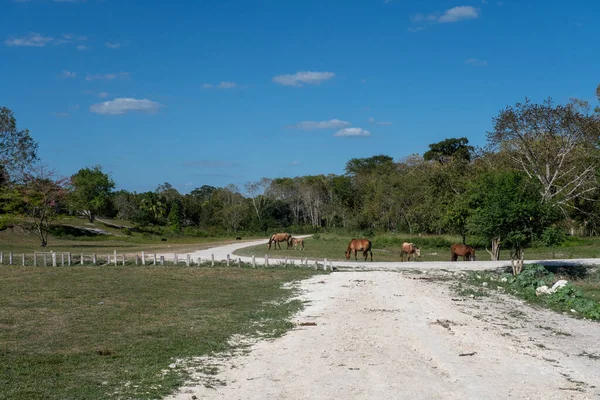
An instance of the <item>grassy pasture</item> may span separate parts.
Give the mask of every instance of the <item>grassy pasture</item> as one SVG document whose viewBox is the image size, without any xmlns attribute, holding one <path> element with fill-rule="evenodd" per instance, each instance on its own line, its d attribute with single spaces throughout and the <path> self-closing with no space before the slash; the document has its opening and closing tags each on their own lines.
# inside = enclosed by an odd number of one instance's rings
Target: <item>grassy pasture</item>
<svg viewBox="0 0 600 400">
<path fill-rule="evenodd" d="M 397 235 L 388 234 L 375 236 L 371 239 L 373 246 L 373 261 L 400 261 L 400 249 L 403 241 L 412 242 L 421 248 L 421 257 L 416 261 L 450 261 L 450 244 L 462 242 L 459 237 L 447 236 L 433 236 L 425 235 L 418 237 L 406 235 Z M 299 258 L 304 257 L 334 260 L 345 260 L 344 254 L 351 237 L 334 234 L 319 234 L 317 239 L 311 237 L 305 238 L 305 251 L 286 249 L 286 244 L 282 243 L 282 250 L 267 250 L 267 237 L 264 244 L 238 250 L 233 254 L 245 256 L 255 255 L 261 257 L 268 253 L 272 257 L 280 257 Z M 600 238 L 580 238 L 574 239 L 561 246 L 551 247 L 533 247 L 525 250 L 525 260 L 549 259 L 600 258 Z M 476 255 L 479 260 L 489 260 L 489 254 L 482 248 L 477 248 Z M 500 260 L 510 260 L 510 253 L 508 249 L 503 249 L 500 254 Z M 362 254 L 358 251 L 357 258 L 361 261 Z M 353 253 L 350 260 L 354 260 Z"/>
<path fill-rule="evenodd" d="M 0 399 L 55 399 L 160 398 L 182 383 L 185 376 L 179 368 L 168 368 L 176 359 L 204 355 L 228 348 L 227 339 L 233 334 L 277 336 L 291 327 L 288 317 L 302 306 L 299 301 L 286 301 L 294 292 L 282 287 L 282 283 L 303 279 L 317 272 L 312 269 L 289 268 L 285 269 L 154 267 L 103 267 L 27 268 L 5 266 L 0 268 L 0 391 Z"/>
<path fill-rule="evenodd" d="M 66 252 L 92 254 L 90 253 L 106 254 L 116 250 L 120 254 L 133 254 L 141 252 L 184 253 L 211 247 L 215 245 L 235 242 L 235 237 L 205 237 L 178 235 L 171 235 L 167 236 L 150 233 L 133 232 L 126 234 L 120 229 L 105 225 L 102 221 L 123 226 L 132 226 L 127 221 L 104 219 L 90 224 L 86 218 L 70 217 L 63 217 L 55 223 L 50 235 L 47 248 L 42 248 L 39 241 L 33 232 L 18 226 L 0 231 L 0 252 L 31 253 L 35 251 L 47 251 Z M 93 229 L 98 229 L 108 234 L 100 234 L 78 228 Z M 251 237 L 244 237 L 244 239 L 251 239 Z M 162 241 L 163 237 L 167 241 Z"/>
</svg>

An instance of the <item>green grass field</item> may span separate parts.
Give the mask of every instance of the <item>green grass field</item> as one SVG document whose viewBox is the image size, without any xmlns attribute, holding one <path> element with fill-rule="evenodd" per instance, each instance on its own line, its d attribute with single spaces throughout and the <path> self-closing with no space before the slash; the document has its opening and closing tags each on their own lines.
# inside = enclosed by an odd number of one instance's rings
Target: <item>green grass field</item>
<svg viewBox="0 0 600 400">
<path fill-rule="evenodd" d="M 311 269 L 132 267 L 121 267 L 78 267 L 62 268 L 4 267 L 0 268 L 0 388 L 0 399 L 55 399 L 160 398 L 182 383 L 184 376 L 179 369 L 168 368 L 176 359 L 204 355 L 224 350 L 228 347 L 227 340 L 232 334 L 277 336 L 291 327 L 288 317 L 302 306 L 299 301 L 286 302 L 294 291 L 282 288 L 282 283 L 306 278 L 316 272 Z"/>
<path fill-rule="evenodd" d="M 0 251 L 17 253 L 32 253 L 36 251 L 47 251 L 81 253 L 89 254 L 94 253 L 105 254 L 117 250 L 119 254 L 134 254 L 143 251 L 150 252 L 174 252 L 183 253 L 198 250 L 220 244 L 233 243 L 236 237 L 203 237 L 179 235 L 160 235 L 155 233 L 141 232 L 132 232 L 126 235 L 123 230 L 106 225 L 103 221 L 124 226 L 132 226 L 128 221 L 104 219 L 89 223 L 87 219 L 75 217 L 64 217 L 57 220 L 45 248 L 40 247 L 40 241 L 32 232 L 19 226 L 0 231 Z M 77 228 L 98 229 L 108 234 L 97 234 L 90 231 L 85 231 Z M 244 239 L 252 239 L 252 237 L 244 237 Z"/>
<path fill-rule="evenodd" d="M 400 249 L 402 242 L 406 241 L 414 243 L 421 248 L 421 257 L 416 261 L 450 261 L 450 252 L 449 248 L 452 243 L 461 243 L 461 238 L 450 236 L 425 236 L 417 237 L 406 235 L 387 235 L 374 236 L 371 240 L 373 244 L 373 261 L 400 261 Z M 281 250 L 267 250 L 267 238 L 265 238 L 265 244 L 242 249 L 233 253 L 237 255 L 261 257 L 268 253 L 270 257 L 287 257 L 297 259 L 304 257 L 334 260 L 345 260 L 345 252 L 351 238 L 333 234 L 319 234 L 317 239 L 310 237 L 305 239 L 305 251 L 287 249 L 284 242 Z M 584 239 L 577 239 L 562 246 L 552 247 L 533 247 L 525 250 L 525 260 L 546 259 L 560 259 L 593 258 L 600 257 L 600 238 L 586 238 Z M 483 249 L 476 249 L 477 260 L 490 260 L 489 254 Z M 500 252 L 500 260 L 510 260 L 510 251 L 505 249 Z M 357 257 L 360 261 L 362 256 L 358 251 Z M 350 260 L 354 260 L 353 253 Z"/>
</svg>

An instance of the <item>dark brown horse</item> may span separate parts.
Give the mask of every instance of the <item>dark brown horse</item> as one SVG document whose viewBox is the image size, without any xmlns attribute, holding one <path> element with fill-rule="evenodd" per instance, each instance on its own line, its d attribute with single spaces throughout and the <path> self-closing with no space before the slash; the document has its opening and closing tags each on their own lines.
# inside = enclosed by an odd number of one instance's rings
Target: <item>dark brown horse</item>
<svg viewBox="0 0 600 400">
<path fill-rule="evenodd" d="M 302 238 L 296 238 L 292 237 L 289 242 L 292 247 L 296 250 L 298 247 L 299 246 L 301 247 L 300 250 L 304 250 L 304 239 Z"/>
<path fill-rule="evenodd" d="M 462 256 L 464 261 L 476 261 L 475 255 L 475 251 L 473 247 L 468 245 L 460 244 L 453 244 L 451 247 L 451 261 L 457 261 L 458 256 Z"/>
<path fill-rule="evenodd" d="M 284 242 L 284 240 L 287 244 L 287 248 L 291 247 L 290 246 L 290 240 L 292 236 L 288 233 L 276 233 L 271 236 L 268 242 L 268 248 L 270 251 L 271 247 L 271 245 L 274 241 L 274 249 L 277 250 L 277 246 L 281 251 L 281 247 L 280 242 Z"/>
<path fill-rule="evenodd" d="M 355 259 L 357 261 L 357 251 L 362 251 L 364 257 L 366 262 L 370 252 L 371 262 L 373 257 L 371 249 L 372 247 L 372 242 L 367 239 L 352 239 L 347 248 L 345 255 L 346 255 L 346 259 L 350 259 L 351 252 L 354 251 Z"/>
</svg>

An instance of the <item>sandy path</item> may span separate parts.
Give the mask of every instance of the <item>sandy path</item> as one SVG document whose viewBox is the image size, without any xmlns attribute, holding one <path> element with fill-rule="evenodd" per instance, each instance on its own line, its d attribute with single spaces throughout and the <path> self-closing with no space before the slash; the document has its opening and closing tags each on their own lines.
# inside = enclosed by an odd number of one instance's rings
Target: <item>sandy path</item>
<svg viewBox="0 0 600 400">
<path fill-rule="evenodd" d="M 170 399 L 277 399 L 495 399 L 499 398 L 538 399 L 577 399 L 600 398 L 600 360 L 580 355 L 584 352 L 600 357 L 600 324 L 526 306 L 521 301 L 502 295 L 481 299 L 458 298 L 450 287 L 452 281 L 445 281 L 449 274 L 431 271 L 427 274 L 391 271 L 342 271 L 301 281 L 302 298 L 311 303 L 294 318 L 295 322 L 315 322 L 316 326 L 299 326 L 279 339 L 254 343 L 249 353 L 221 360 L 220 373 L 215 377 L 225 385 L 197 385 L 184 388 Z"/>
<path fill-rule="evenodd" d="M 175 399 L 190 399 L 192 395 L 209 399 L 316 399 L 347 398 L 360 399 L 383 398 L 463 399 L 504 398 L 598 398 L 600 392 L 594 385 L 600 383 L 600 361 L 578 356 L 582 352 L 597 354 L 600 343 L 597 323 L 572 319 L 559 314 L 531 309 L 509 298 L 457 301 L 446 284 L 410 278 L 420 276 L 379 271 L 369 273 L 359 272 L 337 273 L 324 277 L 316 277 L 302 283 L 305 298 L 313 303 L 295 318 L 297 322 L 316 322 L 316 326 L 299 327 L 278 340 L 258 342 L 248 355 L 235 357 L 227 362 L 218 378 L 226 382 L 226 386 L 185 388 Z M 512 316 L 508 312 L 516 309 L 525 313 Z M 471 356 L 458 355 L 476 352 Z"/>
</svg>

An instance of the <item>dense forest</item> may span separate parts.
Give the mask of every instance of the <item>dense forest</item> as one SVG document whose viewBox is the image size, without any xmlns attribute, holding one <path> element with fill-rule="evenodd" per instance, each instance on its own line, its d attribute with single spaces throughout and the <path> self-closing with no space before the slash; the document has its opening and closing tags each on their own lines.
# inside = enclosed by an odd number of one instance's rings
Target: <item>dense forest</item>
<svg viewBox="0 0 600 400">
<path fill-rule="evenodd" d="M 300 232 L 338 229 L 367 235 L 382 231 L 418 234 L 457 234 L 470 241 L 478 240 L 496 247 L 510 245 L 518 259 L 519 251 L 533 240 L 554 241 L 564 235 L 598 235 L 600 226 L 600 191 L 598 185 L 600 170 L 600 109 L 580 100 L 573 100 L 567 104 L 557 104 L 550 99 L 538 104 L 526 100 L 501 110 L 492 120 L 492 128 L 487 134 L 487 145 L 483 148 L 471 147 L 467 138 L 450 138 L 429 145 L 429 151 L 397 160 L 385 154 L 347 160 L 344 175 L 322 175 L 276 178 L 265 177 L 242 188 L 232 185 L 223 187 L 201 186 L 183 195 L 168 183 L 159 184 L 154 191 L 139 193 L 116 189 L 113 180 L 100 166 L 84 167 L 69 178 L 58 178 L 37 156 L 37 146 L 27 130 L 19 130 L 13 112 L 5 107 L 0 110 L 0 229 L 24 217 L 45 245 L 49 226 L 61 215 L 82 215 L 92 221 L 99 216 L 131 221 L 138 227 L 176 234 L 201 235 L 231 234 L 241 232 L 268 232 L 283 228 Z M 600 85 L 596 93 L 600 101 Z"/>
</svg>

